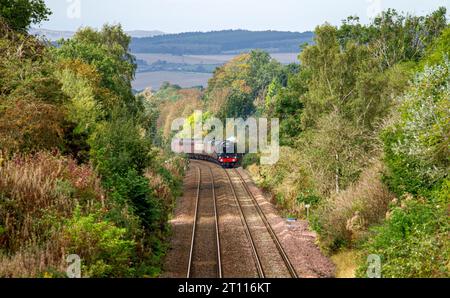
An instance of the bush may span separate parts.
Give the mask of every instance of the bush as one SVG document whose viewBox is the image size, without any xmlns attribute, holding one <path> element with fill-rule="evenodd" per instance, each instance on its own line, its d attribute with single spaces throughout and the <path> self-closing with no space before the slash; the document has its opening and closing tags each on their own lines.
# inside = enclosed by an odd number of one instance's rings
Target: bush
<svg viewBox="0 0 450 298">
<path fill-rule="evenodd" d="M 133 213 L 138 216 L 144 227 L 151 231 L 165 226 L 165 217 L 164 210 L 160 198 L 153 195 L 148 179 L 138 174 L 135 169 L 130 169 L 127 173 L 120 175 L 116 174 L 108 180 L 108 185 L 111 185 L 111 196 L 114 200 L 116 202 L 123 206 L 129 205 Z"/>
<path fill-rule="evenodd" d="M 87 211 L 97 208 L 96 206 L 104 204 L 104 192 L 100 185 L 100 181 L 90 166 L 78 166 L 74 160 L 47 153 L 39 153 L 33 156 L 29 155 L 22 156 L 18 155 L 0 165 L 0 207 L 0 223 L 6 231 L 1 238 L 2 248 L 13 252 L 19 249 L 23 244 L 32 239 L 47 240 L 42 236 L 48 234 L 53 226 L 58 224 L 59 219 L 71 216 L 76 205 L 80 204 Z"/>
<path fill-rule="evenodd" d="M 311 175 L 305 167 L 301 166 L 301 155 L 297 150 L 287 147 L 280 147 L 280 159 L 278 163 L 270 166 L 262 165 L 256 168 L 256 174 L 254 168 L 251 169 L 252 174 L 254 175 L 259 185 L 268 190 L 275 196 L 278 204 L 288 212 L 291 216 L 306 216 L 305 204 L 315 204 L 321 199 L 315 191 L 316 187 L 311 178 Z"/>
<path fill-rule="evenodd" d="M 47 153 L 41 152 L 34 155 L 17 155 L 10 159 L 3 160 L 0 164 L 0 215 L 0 225 L 1 229 L 0 238 L 0 276 L 30 277 L 39 276 L 49 269 L 64 272 L 65 265 L 64 245 L 61 241 L 61 230 L 66 224 L 66 220 L 73 216 L 75 208 L 79 204 L 81 212 L 86 213 L 97 212 L 101 210 L 105 213 L 108 205 L 100 180 L 89 165 L 77 165 L 73 159 Z"/>
<path fill-rule="evenodd" d="M 400 107 L 396 122 L 385 130 L 382 135 L 385 146 L 385 160 L 388 170 L 385 181 L 394 192 L 401 195 L 407 192 L 415 195 L 419 194 L 424 195 L 436 185 L 440 184 L 444 178 L 448 176 L 450 164 L 450 150 L 449 144 L 450 124 L 448 120 L 450 116 L 450 90 L 448 82 L 450 78 L 450 63 L 447 59 L 443 64 L 428 68 L 422 73 L 418 75 L 413 85 L 404 96 L 400 98 Z"/>
<path fill-rule="evenodd" d="M 247 168 L 252 165 L 258 165 L 259 167 L 260 161 L 260 156 L 257 154 L 245 154 L 242 160 L 242 166 L 245 168 Z"/>
<path fill-rule="evenodd" d="M 367 167 L 369 154 L 375 148 L 369 139 L 372 133 L 367 130 L 354 125 L 352 122 L 347 120 L 336 112 L 333 112 L 319 119 L 317 128 L 305 131 L 299 139 L 296 146 L 302 156 L 301 160 L 311 173 L 311 178 L 315 181 L 317 188 L 317 192 L 323 196 L 328 197 L 346 189 L 350 185 L 358 180 L 364 168 Z"/>
<path fill-rule="evenodd" d="M 180 187 L 184 170 L 183 159 L 174 158 L 166 163 L 164 155 L 151 149 L 152 139 L 156 131 L 154 110 L 144 110 L 144 98 L 132 95 L 131 82 L 135 71 L 134 58 L 128 51 L 129 38 L 119 26 L 105 26 L 100 33 L 88 28 L 79 31 L 74 38 L 64 42 L 57 48 L 51 47 L 26 34 L 13 31 L 0 19 L 0 149 L 0 221 L 0 276 L 17 277 L 64 277 L 67 266 L 65 253 L 77 253 L 83 258 L 84 276 L 101 277 L 155 276 L 160 270 L 162 257 L 166 249 L 164 238 L 167 234 L 167 218 Z M 75 157 L 64 157 L 56 151 Z M 54 151 L 53 155 L 39 151 Z"/>
<path fill-rule="evenodd" d="M 364 246 L 364 253 L 369 254 L 379 254 L 382 260 L 382 277 L 389 277 L 415 278 L 424 277 L 450 277 L 449 266 L 450 248 L 448 237 L 450 226 L 448 219 L 448 208 L 450 193 L 450 182 L 448 179 L 441 189 L 436 191 L 432 199 L 419 198 L 406 195 L 401 205 L 394 206 L 387 221 L 382 225 L 372 230 L 372 236 Z M 358 270 L 358 275 L 363 277 L 367 269 L 365 265 Z"/>
<path fill-rule="evenodd" d="M 134 120 L 127 117 L 124 110 L 119 109 L 115 111 L 112 120 L 100 123 L 91 137 L 89 141 L 91 148 L 91 158 L 99 173 L 107 183 L 115 175 L 125 175 L 131 169 L 136 170 L 139 174 L 143 173 L 144 169 L 150 166 L 151 158 L 150 153 L 150 142 L 142 136 Z"/>
<path fill-rule="evenodd" d="M 132 276 L 133 268 L 131 263 L 136 249 L 136 244 L 134 240 L 128 240 L 125 238 L 127 231 L 125 228 L 119 228 L 107 221 L 103 221 L 99 215 L 91 214 L 83 216 L 78 208 L 72 219 L 68 221 L 64 230 L 62 236 L 66 244 L 67 253 L 80 255 L 82 261 L 83 269 L 82 267 L 83 277 L 121 277 Z"/>
<path fill-rule="evenodd" d="M 382 164 L 378 161 L 364 172 L 361 176 L 360 180 L 352 185 L 346 190 L 322 202 L 314 214 L 313 219 L 313 228 L 319 233 L 321 246 L 328 251 L 333 251 L 345 247 L 353 247 L 365 238 L 369 227 L 382 221 L 385 217 L 390 202 L 395 198 L 381 181 L 382 173 Z"/>
<path fill-rule="evenodd" d="M 97 169 L 102 176 L 104 182 L 104 186 L 111 192 L 111 196 L 115 201 L 123 206 L 127 205 L 131 207 L 132 211 L 139 217 L 146 228 L 152 230 L 162 225 L 165 217 L 161 200 L 156 196 L 154 196 L 148 179 L 144 177 L 144 172 L 150 165 L 155 166 L 149 141 L 142 137 L 138 128 L 133 121 L 120 114 L 115 114 L 113 120 L 100 125 L 90 140 L 91 148 L 91 157 Z"/>
<path fill-rule="evenodd" d="M 162 243 L 165 235 L 168 210 L 162 207 L 164 201 L 153 194 L 148 179 L 132 172 L 117 183 L 117 189 L 109 195 L 103 190 L 100 179 L 89 165 L 78 165 L 73 159 L 42 152 L 35 155 L 16 156 L 11 159 L 0 159 L 0 237 L 0 276 L 5 277 L 64 277 L 67 266 L 65 258 L 68 254 L 79 254 L 82 258 L 83 276 L 98 277 L 154 276 L 159 273 L 160 265 L 166 246 Z M 134 198 L 129 209 L 126 204 L 119 204 L 113 199 L 115 195 Z M 170 197 L 174 197 L 175 193 L 171 192 Z"/>
<path fill-rule="evenodd" d="M 55 148 L 64 149 L 64 130 L 66 123 L 66 111 L 63 105 L 66 98 L 61 91 L 60 84 L 54 73 L 56 68 L 53 57 L 36 38 L 12 31 L 5 25 L 0 17 L 0 127 L 0 149 L 12 152 L 35 152 L 39 150 L 49 150 Z"/>
<path fill-rule="evenodd" d="M 382 271 L 383 277 L 448 277 L 449 273 L 448 261 L 450 249 L 448 239 L 449 228 L 448 211 L 450 192 L 450 182 L 448 178 L 450 159 L 448 136 L 450 131 L 449 118 L 450 114 L 449 87 L 450 64 L 447 59 L 443 64 L 429 68 L 419 75 L 413 85 L 400 100 L 399 114 L 392 125 L 385 129 L 383 135 L 387 170 L 384 179 L 389 187 L 401 198 L 401 205 L 393 206 L 386 222 L 372 231 L 373 235 L 364 246 L 365 253 L 380 255 L 383 262 Z M 363 277 L 366 266 L 361 266 L 359 275 Z"/>
</svg>

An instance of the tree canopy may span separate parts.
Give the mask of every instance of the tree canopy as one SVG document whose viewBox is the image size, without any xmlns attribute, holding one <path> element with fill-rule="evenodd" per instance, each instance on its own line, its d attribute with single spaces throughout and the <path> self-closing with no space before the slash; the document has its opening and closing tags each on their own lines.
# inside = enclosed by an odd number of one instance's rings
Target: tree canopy
<svg viewBox="0 0 450 298">
<path fill-rule="evenodd" d="M 47 7 L 44 0 L 0 0 L 0 17 L 4 19 L 13 30 L 22 31 L 26 31 L 31 24 L 37 24 L 43 21 L 48 20 L 48 16 L 51 15 L 51 11 Z"/>
</svg>

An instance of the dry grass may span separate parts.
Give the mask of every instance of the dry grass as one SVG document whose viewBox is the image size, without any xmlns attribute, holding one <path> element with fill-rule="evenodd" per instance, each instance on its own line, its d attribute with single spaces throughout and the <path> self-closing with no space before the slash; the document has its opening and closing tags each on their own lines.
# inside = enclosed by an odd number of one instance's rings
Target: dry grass
<svg viewBox="0 0 450 298">
<path fill-rule="evenodd" d="M 292 216 L 304 217 L 306 202 L 312 205 L 313 228 L 318 232 L 321 246 L 328 251 L 334 251 L 342 247 L 352 247 L 360 240 L 364 239 L 368 233 L 368 228 L 386 218 L 389 204 L 393 201 L 394 196 L 381 181 L 383 167 L 381 161 L 376 160 L 363 172 L 358 181 L 351 185 L 345 190 L 337 194 L 324 198 L 315 192 L 318 188 L 314 181 L 317 181 L 316 176 L 312 174 L 304 164 L 301 153 L 289 148 L 281 147 L 280 160 L 275 166 L 264 166 L 250 165 L 248 170 L 258 184 L 271 192 L 276 199 L 278 205 Z"/>
<path fill-rule="evenodd" d="M 280 159 L 278 163 L 272 166 L 264 165 L 259 166 L 253 165 L 247 168 L 259 185 L 268 190 L 276 197 L 277 204 L 292 215 L 301 217 L 306 215 L 305 208 L 306 200 L 312 196 L 316 187 L 310 175 L 302 164 L 300 155 L 297 150 L 287 147 L 280 147 Z"/>
<path fill-rule="evenodd" d="M 201 91 L 194 89 L 190 89 L 188 90 L 181 90 L 177 91 L 178 95 L 182 98 L 175 102 L 163 101 L 160 106 L 160 114 L 159 118 L 157 122 L 158 128 L 163 131 L 163 136 L 167 139 L 169 138 L 172 132 L 172 123 L 175 119 L 180 118 L 186 118 L 190 116 L 195 110 L 203 110 L 203 104 L 201 100 Z"/>
<path fill-rule="evenodd" d="M 160 170 L 151 167 L 146 169 L 145 176 L 149 181 L 151 189 L 154 191 L 154 195 L 164 202 L 164 206 L 173 207 L 175 201 L 178 194 L 175 186 L 165 179 Z M 163 168 L 170 174 L 173 180 L 171 181 L 182 181 L 187 165 L 186 160 L 180 157 L 174 157 L 160 162 L 163 164 Z M 164 157 L 165 155 L 161 151 L 159 156 Z"/>
<path fill-rule="evenodd" d="M 65 258 L 66 254 L 64 247 L 61 242 L 61 239 L 58 233 L 54 233 L 48 242 L 43 245 L 31 244 L 26 245 L 18 251 L 12 254 L 0 254 L 0 277 L 15 278 L 28 278 L 50 276 L 54 275 L 50 272 L 65 272 L 67 265 Z"/>
<path fill-rule="evenodd" d="M 160 199 L 170 204 L 172 199 L 170 186 L 168 185 L 162 176 L 162 175 L 151 169 L 147 169 L 145 173 L 145 177 L 149 179 L 150 185 L 150 186 L 154 191 L 154 195 L 158 197 Z"/>
<path fill-rule="evenodd" d="M 63 261 L 64 251 L 64 245 L 61 241 L 60 233 L 65 221 L 72 216 L 77 205 L 81 206 L 86 213 L 104 206 L 104 192 L 100 185 L 100 181 L 90 166 L 80 166 L 72 159 L 63 157 L 58 154 L 39 153 L 35 155 L 18 155 L 0 163 L 0 245 L 2 249 L 0 256 L 0 276 L 28 277 L 35 276 L 47 268 L 59 269 Z"/>
<path fill-rule="evenodd" d="M 336 266 L 336 278 L 356 278 L 356 271 L 358 267 L 358 262 L 359 256 L 357 251 L 351 250 L 347 250 L 338 253 L 332 256 L 331 259 Z"/>
<path fill-rule="evenodd" d="M 330 198 L 322 204 L 316 214 L 317 221 L 320 227 L 319 231 L 321 243 L 326 249 L 333 250 L 338 248 L 342 245 L 352 246 L 352 244 L 366 236 L 368 227 L 379 222 L 386 217 L 388 209 L 389 203 L 394 199 L 393 195 L 381 181 L 382 166 L 381 162 L 376 162 L 363 173 L 359 181 L 351 186 L 346 190 Z"/>
</svg>

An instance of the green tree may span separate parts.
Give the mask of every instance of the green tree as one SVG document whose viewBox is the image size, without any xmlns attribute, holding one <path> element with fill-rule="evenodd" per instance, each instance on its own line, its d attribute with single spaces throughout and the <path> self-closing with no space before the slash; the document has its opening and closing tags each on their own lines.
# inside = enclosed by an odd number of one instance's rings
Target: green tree
<svg viewBox="0 0 450 298">
<path fill-rule="evenodd" d="M 440 37 L 435 40 L 429 47 L 425 57 L 422 61 L 420 65 L 422 69 L 426 66 L 430 66 L 434 65 L 441 64 L 446 57 L 450 59 L 450 26 L 447 27 L 442 33 Z"/>
<path fill-rule="evenodd" d="M 120 25 L 114 26 L 105 25 L 101 31 L 96 31 L 90 28 L 85 28 L 77 32 L 72 39 L 60 41 L 60 47 L 56 50 L 59 57 L 66 59 L 79 59 L 88 64 L 94 66 L 101 76 L 101 86 L 109 90 L 121 99 L 119 103 L 128 108 L 129 112 L 135 116 L 143 110 L 142 102 L 133 95 L 131 85 L 136 69 L 135 58 L 129 52 L 130 37 L 125 34 Z"/>
<path fill-rule="evenodd" d="M 304 128 L 313 127 L 318 119 L 323 115 L 334 111 L 351 122 L 358 126 L 372 129 L 381 118 L 386 116 L 392 103 L 392 95 L 399 94 L 407 83 L 409 73 L 400 68 L 396 68 L 386 71 L 379 67 L 379 59 L 373 56 L 370 49 L 367 45 L 359 45 L 355 43 L 350 43 L 343 49 L 339 44 L 337 28 L 329 25 L 323 25 L 316 29 L 315 45 L 309 46 L 301 53 L 302 67 L 311 74 L 308 83 L 308 92 L 303 99 L 305 108 L 302 118 Z"/>
<path fill-rule="evenodd" d="M 317 128 L 308 130 L 303 133 L 296 145 L 305 157 L 312 172 L 317 185 L 321 194 L 325 196 L 342 191 L 359 178 L 362 169 L 366 166 L 367 160 L 369 143 L 368 142 L 369 137 L 366 131 L 354 125 L 349 121 L 341 117 L 337 112 L 333 112 L 318 119 Z"/>
<path fill-rule="evenodd" d="M 292 146 L 302 131 L 301 118 L 304 106 L 302 98 L 307 91 L 308 73 L 302 69 L 298 73 L 296 68 L 292 73 L 288 66 L 287 82 L 283 86 L 283 76 L 279 78 L 275 78 L 271 84 L 269 85 L 262 113 L 271 118 L 276 118 L 281 119 L 280 126 L 281 141 L 282 145 L 288 145 Z"/>
<path fill-rule="evenodd" d="M 150 229 L 164 225 L 164 219 L 161 218 L 162 214 L 162 206 L 157 197 L 154 196 L 150 187 L 148 179 L 144 177 L 144 170 L 152 165 L 153 156 L 151 150 L 151 145 L 150 140 L 143 137 L 138 126 L 133 118 L 130 118 L 126 111 L 119 109 L 114 111 L 111 120 L 100 123 L 95 131 L 89 139 L 91 159 L 93 163 L 102 177 L 105 186 L 110 192 L 115 201 L 124 206 L 129 205 L 133 211 L 140 219 L 146 228 Z"/>
<path fill-rule="evenodd" d="M 256 112 L 256 108 L 255 103 L 260 99 L 264 100 L 266 94 L 267 88 L 274 78 L 281 76 L 283 69 L 281 64 L 272 59 L 268 53 L 256 50 L 247 54 L 243 54 L 237 57 L 225 65 L 216 70 L 213 77 L 209 82 L 206 92 L 206 97 L 210 104 L 220 106 L 217 110 L 213 111 L 221 118 L 234 117 L 239 117 L 246 118 Z"/>
<path fill-rule="evenodd" d="M 26 31 L 31 24 L 37 24 L 43 21 L 46 21 L 51 12 L 46 6 L 44 0 L 0 0 L 0 17 L 4 19 L 9 25 L 13 30 L 20 31 Z"/>
<path fill-rule="evenodd" d="M 385 69 L 389 68 L 400 62 L 411 61 L 418 62 L 425 54 L 427 48 L 441 33 L 443 29 L 447 27 L 446 8 L 442 7 L 426 16 L 403 15 L 392 9 L 382 12 L 370 25 L 361 25 L 358 17 L 353 16 L 344 21 L 338 32 L 339 40 L 341 47 L 345 47 L 350 43 L 356 43 L 362 45 L 369 45 L 372 54 L 379 58 L 379 66 Z"/>
<path fill-rule="evenodd" d="M 67 97 L 63 94 L 59 80 L 55 75 L 57 68 L 54 57 L 38 40 L 23 33 L 12 30 L 0 19 L 0 148 L 12 152 L 22 151 L 27 152 L 34 152 L 38 150 L 47 150 L 55 148 L 64 149 L 64 143 L 66 120 L 66 111 L 64 107 Z"/>
<path fill-rule="evenodd" d="M 447 60 L 442 64 L 427 68 L 419 74 L 414 83 L 408 90 L 405 95 L 399 98 L 400 106 L 395 124 L 383 131 L 383 138 L 385 145 L 385 162 L 389 169 L 386 180 L 391 189 L 400 196 L 405 192 L 424 195 L 448 176 L 450 165 L 449 137 L 450 133 L 450 91 L 448 83 L 450 79 L 450 64 Z"/>
</svg>

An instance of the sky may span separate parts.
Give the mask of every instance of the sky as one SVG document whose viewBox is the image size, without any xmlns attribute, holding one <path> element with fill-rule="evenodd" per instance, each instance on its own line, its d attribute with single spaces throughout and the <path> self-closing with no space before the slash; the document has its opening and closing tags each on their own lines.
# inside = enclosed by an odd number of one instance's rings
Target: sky
<svg viewBox="0 0 450 298">
<path fill-rule="evenodd" d="M 167 33 L 174 33 L 196 31 L 206 31 L 230 29 L 264 30 L 303 31 L 312 30 L 318 25 L 326 22 L 337 25 L 349 15 L 358 15 L 365 24 L 379 12 L 388 8 L 394 8 L 400 11 L 418 15 L 426 14 L 443 5 L 450 11 L 450 2 L 446 0 L 44 0 L 53 13 L 48 22 L 44 22 L 38 27 L 56 30 L 75 30 L 83 26 L 100 27 L 105 23 L 121 23 L 125 30 L 160 30 Z"/>
</svg>

